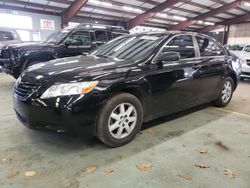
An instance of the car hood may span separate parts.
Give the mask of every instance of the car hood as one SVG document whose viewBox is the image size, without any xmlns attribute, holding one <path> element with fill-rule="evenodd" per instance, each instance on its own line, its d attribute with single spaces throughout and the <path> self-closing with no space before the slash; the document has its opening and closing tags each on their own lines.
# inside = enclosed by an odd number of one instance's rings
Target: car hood
<svg viewBox="0 0 250 188">
<path fill-rule="evenodd" d="M 5 46 L 5 49 L 21 49 L 26 51 L 31 50 L 42 50 L 40 49 L 51 47 L 51 45 L 49 45 L 41 43 L 20 43 L 18 44 L 12 44 Z"/>
<path fill-rule="evenodd" d="M 238 54 L 239 57 L 246 60 L 250 60 L 250 52 L 242 52 Z"/>
<path fill-rule="evenodd" d="M 37 64 L 30 67 L 22 74 L 22 81 L 27 82 L 45 82 L 43 81 L 52 82 L 69 82 L 74 81 L 72 82 L 78 81 L 93 80 L 101 77 L 101 75 L 105 75 L 111 72 L 115 71 L 124 72 L 128 71 L 129 68 L 133 61 L 127 60 L 121 60 L 108 58 L 104 58 L 92 56 L 75 56 L 77 57 L 72 57 L 54 60 L 47 62 Z"/>
</svg>

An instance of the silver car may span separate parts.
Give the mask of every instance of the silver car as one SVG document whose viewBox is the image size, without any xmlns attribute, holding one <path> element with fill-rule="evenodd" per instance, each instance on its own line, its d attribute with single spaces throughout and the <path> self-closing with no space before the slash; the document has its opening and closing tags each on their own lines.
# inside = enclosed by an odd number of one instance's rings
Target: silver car
<svg viewBox="0 0 250 188">
<path fill-rule="evenodd" d="M 0 49 L 2 45 L 3 46 L 11 44 L 20 43 L 22 42 L 20 37 L 16 31 L 15 30 L 11 30 L 3 28 L 0 28 Z"/>
</svg>

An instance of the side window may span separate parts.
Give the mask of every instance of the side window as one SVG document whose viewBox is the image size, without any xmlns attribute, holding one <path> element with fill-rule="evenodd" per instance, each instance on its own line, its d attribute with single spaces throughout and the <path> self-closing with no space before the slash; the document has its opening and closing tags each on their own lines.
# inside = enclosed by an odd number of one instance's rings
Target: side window
<svg viewBox="0 0 250 188">
<path fill-rule="evenodd" d="M 109 41 L 113 39 L 112 33 L 109 31 L 107 31 L 108 42 Z"/>
<path fill-rule="evenodd" d="M 14 38 L 11 32 L 1 31 L 0 32 L 0 41 L 5 41 L 14 40 Z"/>
<path fill-rule="evenodd" d="M 69 36 L 67 40 L 68 42 L 69 40 L 70 46 L 90 46 L 91 42 L 90 44 L 90 33 L 86 31 L 76 31 L 76 32 Z"/>
<path fill-rule="evenodd" d="M 202 57 L 216 56 L 220 55 L 224 55 L 224 50 L 221 48 L 217 46 L 218 45 L 214 43 L 211 39 L 199 36 L 196 36 L 196 38 L 199 48 L 201 58 Z"/>
<path fill-rule="evenodd" d="M 107 41 L 106 31 L 95 31 L 95 34 L 96 42 L 102 43 L 106 43 Z"/>
<path fill-rule="evenodd" d="M 183 59 L 190 58 L 194 58 L 195 56 L 195 52 L 194 45 L 193 41 L 192 36 L 188 35 L 179 35 L 174 38 L 163 48 L 163 52 L 178 52 L 180 54 L 180 58 Z"/>
</svg>

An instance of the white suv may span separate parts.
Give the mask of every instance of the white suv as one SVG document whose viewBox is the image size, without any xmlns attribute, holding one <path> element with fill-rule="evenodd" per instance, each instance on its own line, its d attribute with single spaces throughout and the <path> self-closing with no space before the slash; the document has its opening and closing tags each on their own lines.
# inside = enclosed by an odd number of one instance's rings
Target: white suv
<svg viewBox="0 0 250 188">
<path fill-rule="evenodd" d="M 227 45 L 226 48 L 232 52 L 235 55 L 239 57 L 240 57 L 242 66 L 241 71 L 242 71 L 241 76 L 241 80 L 245 80 L 243 79 L 248 78 L 250 79 L 250 44 L 246 44 L 244 45 Z"/>
</svg>

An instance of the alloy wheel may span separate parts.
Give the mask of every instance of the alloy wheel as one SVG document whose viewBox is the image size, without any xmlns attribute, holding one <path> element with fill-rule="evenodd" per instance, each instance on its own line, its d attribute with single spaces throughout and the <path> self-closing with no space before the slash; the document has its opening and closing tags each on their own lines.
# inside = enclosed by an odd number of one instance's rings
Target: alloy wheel
<svg viewBox="0 0 250 188">
<path fill-rule="evenodd" d="M 223 86 L 222 95 L 222 99 L 223 103 L 226 103 L 230 100 L 232 92 L 232 85 L 230 81 L 226 81 Z"/>
<path fill-rule="evenodd" d="M 121 103 L 113 110 L 109 118 L 108 125 L 109 131 L 112 136 L 117 139 L 122 139 L 130 135 L 133 130 L 134 130 L 137 120 L 137 112 L 135 108 L 132 104 L 128 103 Z"/>
</svg>

